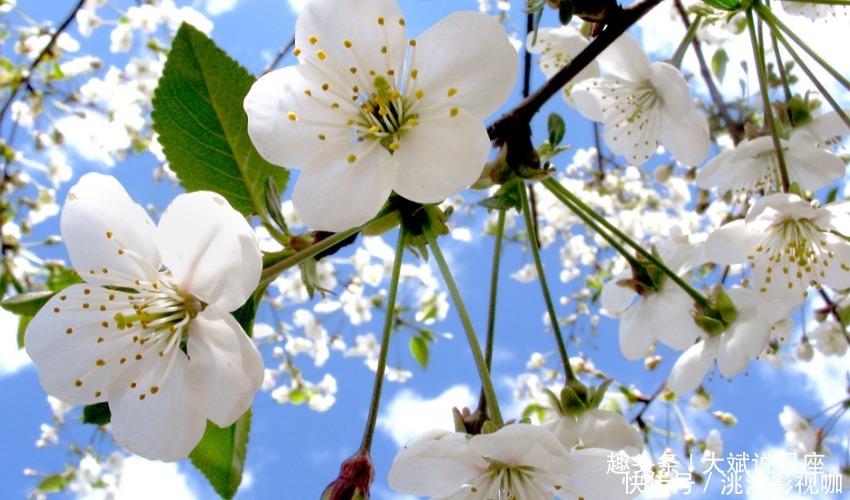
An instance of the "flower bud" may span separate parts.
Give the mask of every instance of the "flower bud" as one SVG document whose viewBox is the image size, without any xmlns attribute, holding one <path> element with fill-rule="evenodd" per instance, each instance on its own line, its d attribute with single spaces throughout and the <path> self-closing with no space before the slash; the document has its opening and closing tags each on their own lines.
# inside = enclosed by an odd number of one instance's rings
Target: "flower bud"
<svg viewBox="0 0 850 500">
<path fill-rule="evenodd" d="M 368 500 L 370 496 L 369 489 L 375 474 L 369 452 L 361 448 L 360 450 L 342 463 L 339 476 L 327 486 L 321 497 L 322 500 Z"/>
</svg>

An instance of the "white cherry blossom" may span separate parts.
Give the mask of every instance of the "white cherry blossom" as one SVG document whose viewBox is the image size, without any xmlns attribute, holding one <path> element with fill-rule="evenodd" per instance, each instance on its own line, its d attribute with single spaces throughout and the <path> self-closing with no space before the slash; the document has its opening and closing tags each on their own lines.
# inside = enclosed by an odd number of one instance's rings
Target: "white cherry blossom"
<svg viewBox="0 0 850 500">
<path fill-rule="evenodd" d="M 630 455 L 640 454 L 643 450 L 643 440 L 635 428 L 621 414 L 611 411 L 594 408 L 585 411 L 576 416 L 570 415 L 563 415 L 544 424 L 544 428 L 547 428 L 555 434 L 563 445 L 569 450 L 576 446 L 583 448 L 600 448 L 613 451 L 624 451 Z"/>
<path fill-rule="evenodd" d="M 664 62 L 651 62 L 637 41 L 628 34 L 623 34 L 598 57 L 601 65 L 609 75 L 578 82 L 572 87 L 571 98 L 576 109 L 587 118 L 605 124 L 605 144 L 616 154 L 624 156 L 636 165 L 643 164 L 655 153 L 659 140 L 680 163 L 697 166 L 708 155 L 710 143 L 708 121 L 693 104 L 688 83 L 678 69 Z"/>
<path fill-rule="evenodd" d="M 819 20 L 826 21 L 832 18 L 847 19 L 850 14 L 850 6 L 843 4 L 836 4 L 808 2 L 797 0 L 781 0 L 781 4 L 784 10 L 790 14 L 803 16 L 815 21 Z"/>
<path fill-rule="evenodd" d="M 299 218 L 314 229 L 337 231 L 362 224 L 377 214 L 392 191 L 417 203 L 438 203 L 479 179 L 491 145 L 482 121 L 503 103 L 514 86 L 519 59 L 499 22 L 477 12 L 455 12 L 413 40 L 408 40 L 404 18 L 395 0 L 366 0 L 355 2 L 313 0 L 303 9 L 296 24 L 296 54 L 301 64 L 270 72 L 255 83 L 245 99 L 249 133 L 260 154 L 273 164 L 301 169 L 292 197 Z"/>
<path fill-rule="evenodd" d="M 416 438 L 402 449 L 394 460 L 388 475 L 388 484 L 394 490 L 401 493 L 441 498 L 464 499 L 539 499 L 557 497 L 562 499 L 579 498 L 630 498 L 617 476 L 606 474 L 608 450 L 590 449 L 568 452 L 560 443 L 554 434 L 541 427 L 525 424 L 507 425 L 494 433 L 471 436 L 466 434 L 435 431 Z"/>
<path fill-rule="evenodd" d="M 721 192 L 732 191 L 753 192 L 763 190 L 776 190 L 781 188 L 778 160 L 771 137 L 764 136 L 745 141 L 732 150 L 723 152 L 710 160 L 698 173 L 696 179 L 697 185 L 703 189 L 718 188 Z M 792 135 L 791 140 L 781 140 L 789 182 L 798 184 L 802 189 L 817 190 L 844 176 L 845 167 L 843 161 L 837 156 L 826 150 L 817 147 L 811 133 L 801 131 Z"/>
<path fill-rule="evenodd" d="M 668 389 L 677 394 L 684 394 L 697 388 L 706 374 L 716 362 L 721 375 L 728 377 L 736 375 L 744 370 L 752 359 L 760 355 L 766 348 L 771 338 L 772 328 L 786 320 L 797 304 L 786 300 L 769 300 L 748 289 L 737 287 L 729 290 L 727 294 L 737 310 L 737 317 L 727 329 L 714 335 L 704 334 L 702 338 L 684 352 L 675 363 L 668 378 Z"/>
<path fill-rule="evenodd" d="M 566 25 L 556 28 L 539 28 L 536 33 L 529 33 L 526 44 L 527 50 L 531 53 L 540 55 L 537 64 L 546 77 L 550 78 L 569 63 L 583 50 L 589 45 L 590 41 L 576 28 L 570 25 Z M 570 96 L 573 85 L 578 82 L 599 76 L 599 64 L 595 59 L 577 74 L 563 90 L 565 100 L 572 105 Z"/>
<path fill-rule="evenodd" d="M 38 367 L 40 381 L 47 392 L 67 404 L 80 405 L 108 402 L 112 415 L 112 431 L 116 441 L 130 451 L 147 458 L 171 461 L 185 458 L 203 437 L 207 419 L 222 427 L 230 425 L 248 409 L 263 379 L 263 362 L 256 348 L 230 313 L 248 300 L 259 280 L 262 265 L 260 251 L 249 224 L 221 196 L 206 191 L 179 195 L 164 212 L 157 227 L 113 177 L 93 173 L 85 175 L 70 191 L 59 222 L 71 261 L 84 283 L 70 286 L 51 298 L 29 324 L 26 334 L 26 350 Z"/>
<path fill-rule="evenodd" d="M 837 202 L 816 209 L 808 202 L 793 194 L 776 193 L 763 198 L 750 209 L 745 219 L 740 219 L 722 226 L 709 235 L 705 247 L 707 258 L 719 264 L 726 265 L 750 262 L 752 266 L 749 282 L 753 289 L 763 293 L 780 294 L 791 294 L 801 297 L 807 296 L 808 287 L 825 285 L 838 289 L 850 288 L 850 243 L 838 234 L 850 235 L 850 202 Z"/>
<path fill-rule="evenodd" d="M 630 285 L 623 281 L 632 277 L 633 270 L 629 267 L 603 286 L 600 298 L 601 304 L 608 314 L 620 317 L 619 328 L 619 340 L 621 351 L 626 359 L 633 361 L 644 358 L 654 342 L 658 341 L 675 349 L 686 349 L 693 344 L 702 332 L 693 319 L 694 300 L 679 286 L 669 278 L 664 279 L 657 291 L 640 296 Z M 692 268 L 702 260 L 701 250 L 688 243 L 678 243 L 666 247 L 661 254 L 662 261 L 680 277 L 687 278 Z"/>
</svg>

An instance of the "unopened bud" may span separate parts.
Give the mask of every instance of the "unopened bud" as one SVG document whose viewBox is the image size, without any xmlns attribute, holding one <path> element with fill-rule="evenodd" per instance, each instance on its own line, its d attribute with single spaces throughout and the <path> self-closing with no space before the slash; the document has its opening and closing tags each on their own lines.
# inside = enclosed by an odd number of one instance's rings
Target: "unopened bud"
<svg viewBox="0 0 850 500">
<path fill-rule="evenodd" d="M 362 449 L 342 463 L 338 478 L 328 485 L 321 496 L 321 500 L 368 500 L 370 496 L 369 489 L 375 474 L 369 452 Z"/>
</svg>

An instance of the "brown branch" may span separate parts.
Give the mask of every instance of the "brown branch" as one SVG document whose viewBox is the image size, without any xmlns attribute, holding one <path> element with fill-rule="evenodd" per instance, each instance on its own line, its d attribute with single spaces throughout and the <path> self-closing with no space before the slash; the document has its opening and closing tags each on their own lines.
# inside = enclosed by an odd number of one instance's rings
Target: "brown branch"
<svg viewBox="0 0 850 500">
<path fill-rule="evenodd" d="M 524 165 L 535 165 L 539 163 L 532 145 L 530 124 L 531 120 L 544 104 L 556 94 L 622 34 L 648 12 L 664 0 L 645 0 L 626 9 L 620 9 L 606 13 L 604 30 L 586 48 L 535 92 L 523 100 L 512 110 L 495 121 L 488 129 L 489 138 L 500 146 L 507 146 L 507 163 L 514 168 Z"/>
<path fill-rule="evenodd" d="M 29 67 L 27 72 L 22 76 L 21 80 L 18 84 L 11 92 L 9 97 L 0 110 L 0 123 L 2 123 L 6 113 L 16 98 L 18 93 L 22 87 L 29 87 L 31 78 L 36 68 L 47 56 L 50 53 L 59 37 L 68 27 L 75 18 L 78 11 L 83 7 L 85 0 L 79 0 L 77 4 L 51 36 L 48 42 L 42 50 L 32 62 Z"/>
<path fill-rule="evenodd" d="M 717 110 L 720 117 L 729 131 L 733 140 L 734 144 L 738 144 L 744 135 L 744 125 L 731 117 L 728 107 L 726 103 L 715 84 L 713 76 L 705 59 L 702 49 L 702 45 L 698 37 L 695 35 L 692 41 L 692 45 L 700 67 L 700 73 L 707 86 L 711 99 Z M 688 18 L 686 10 L 681 0 L 675 0 L 675 6 L 681 18 L 686 29 L 690 29 L 691 23 Z"/>
</svg>

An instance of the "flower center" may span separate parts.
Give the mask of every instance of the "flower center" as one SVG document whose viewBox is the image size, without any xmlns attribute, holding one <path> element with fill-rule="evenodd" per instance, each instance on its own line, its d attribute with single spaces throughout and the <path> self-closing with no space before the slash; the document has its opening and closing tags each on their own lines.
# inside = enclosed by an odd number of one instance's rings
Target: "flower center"
<svg viewBox="0 0 850 500">
<path fill-rule="evenodd" d="M 373 82 L 373 93 L 362 95 L 358 97 L 360 120 L 353 126 L 356 132 L 357 140 L 372 140 L 377 141 L 391 153 L 400 149 L 400 139 L 406 131 L 410 130 L 418 124 L 418 115 L 410 111 L 415 106 L 382 76 L 376 76 Z"/>
</svg>

